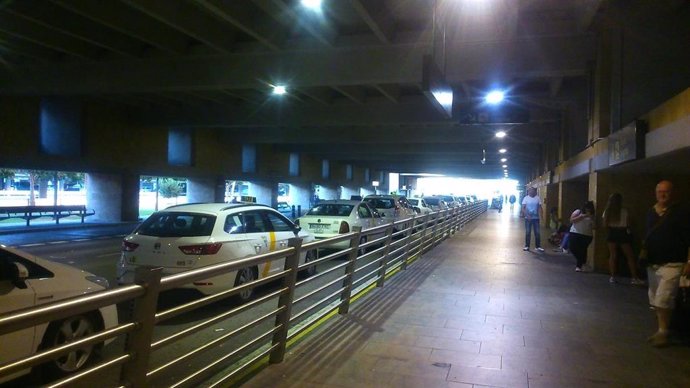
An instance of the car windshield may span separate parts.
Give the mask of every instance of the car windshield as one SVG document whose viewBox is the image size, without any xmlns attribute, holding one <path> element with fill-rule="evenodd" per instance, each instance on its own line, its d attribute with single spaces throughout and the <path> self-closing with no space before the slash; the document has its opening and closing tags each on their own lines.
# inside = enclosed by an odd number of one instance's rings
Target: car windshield
<svg viewBox="0 0 690 388">
<path fill-rule="evenodd" d="M 161 237 L 189 237 L 210 236 L 215 223 L 216 217 L 212 215 L 193 213 L 171 212 L 160 212 L 152 214 L 137 230 L 136 233 L 142 235 Z"/>
<path fill-rule="evenodd" d="M 395 208 L 395 200 L 386 198 L 372 198 L 367 200 L 367 203 L 372 207 L 379 209 L 390 209 Z"/>
<path fill-rule="evenodd" d="M 338 216 L 345 217 L 349 216 L 355 206 L 347 204 L 320 204 L 311 209 L 306 215 L 323 216 Z"/>
<path fill-rule="evenodd" d="M 427 204 L 436 206 L 439 205 L 439 201 L 441 201 L 437 198 L 427 198 L 425 199 L 427 203 Z"/>
</svg>

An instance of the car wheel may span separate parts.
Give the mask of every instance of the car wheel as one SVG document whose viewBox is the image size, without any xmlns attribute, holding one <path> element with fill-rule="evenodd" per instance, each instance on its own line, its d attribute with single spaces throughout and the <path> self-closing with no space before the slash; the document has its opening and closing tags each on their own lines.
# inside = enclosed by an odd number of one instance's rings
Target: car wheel
<svg viewBox="0 0 690 388">
<path fill-rule="evenodd" d="M 48 328 L 44 337 L 42 348 L 46 349 L 62 345 L 66 343 L 81 339 L 93 334 L 97 329 L 98 325 L 93 317 L 88 315 L 80 315 L 51 323 Z M 81 369 L 91 361 L 95 355 L 98 345 L 91 344 L 80 348 L 49 362 L 43 366 L 46 373 L 49 377 L 58 377 L 73 373 Z"/>
<path fill-rule="evenodd" d="M 360 236 L 359 244 L 360 246 L 366 244 L 367 242 L 367 238 L 366 236 L 362 236 L 361 238 Z M 359 248 L 358 252 L 358 256 L 361 256 L 365 254 L 367 250 L 367 248 Z"/>
<path fill-rule="evenodd" d="M 304 270 L 302 272 L 304 276 L 309 277 L 315 275 L 317 272 L 316 265 L 313 265 L 308 267 Z M 311 250 L 307 252 L 305 259 L 305 263 L 308 263 L 317 259 L 316 250 Z"/>
<path fill-rule="evenodd" d="M 244 268 L 237 271 L 234 287 L 237 287 L 255 280 L 258 278 L 257 273 L 254 268 Z M 242 291 L 236 295 L 238 301 L 244 303 L 250 301 L 254 295 L 254 289 L 250 288 Z"/>
</svg>

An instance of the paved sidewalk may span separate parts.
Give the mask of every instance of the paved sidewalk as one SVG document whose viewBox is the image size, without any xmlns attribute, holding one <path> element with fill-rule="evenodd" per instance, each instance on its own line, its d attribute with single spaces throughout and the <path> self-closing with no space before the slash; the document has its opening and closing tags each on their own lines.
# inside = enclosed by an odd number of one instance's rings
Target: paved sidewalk
<svg viewBox="0 0 690 388">
<path fill-rule="evenodd" d="M 644 339 L 655 330 L 655 318 L 646 303 L 646 289 L 623 284 L 609 284 L 606 274 L 574 273 L 574 258 L 566 254 L 522 252 L 523 228 L 516 215 L 491 211 L 460 233 L 446 241 L 401 273 L 351 307 L 349 315 L 337 317 L 315 331 L 290 350 L 283 363 L 269 366 L 242 387 L 364 387 L 457 388 L 482 387 L 690 387 L 690 346 L 680 344 L 662 349 L 652 348 Z"/>
</svg>

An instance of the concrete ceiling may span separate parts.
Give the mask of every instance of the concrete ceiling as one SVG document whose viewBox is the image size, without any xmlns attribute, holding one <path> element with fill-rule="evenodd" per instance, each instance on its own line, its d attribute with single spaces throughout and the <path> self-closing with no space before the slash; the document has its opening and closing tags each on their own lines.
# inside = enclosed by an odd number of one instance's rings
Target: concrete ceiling
<svg viewBox="0 0 690 388">
<path fill-rule="evenodd" d="M 19 0 L 0 2 L 0 95 L 70 96 L 122 105 L 134 120 L 150 125 L 219 128 L 236 141 L 273 144 L 277 150 L 303 153 L 377 169 L 402 172 L 428 172 L 491 178 L 502 175 L 497 148 L 508 148 L 509 169 L 513 177 L 522 178 L 539 162 L 540 152 L 547 143 L 559 141 L 562 111 L 582 96 L 576 92 L 587 87 L 588 62 L 594 59 L 595 40 L 589 26 L 604 4 L 597 0 L 325 0 L 321 13 L 307 10 L 296 0 Z M 528 121 L 478 125 L 463 124 L 458 116 L 477 107 L 486 92 L 497 85 L 508 89 L 508 105 L 529 113 Z M 432 107 L 422 90 L 422 56 L 431 54 L 454 93 L 453 118 L 446 118 Z M 286 84 L 288 95 L 271 96 L 272 85 Z M 510 135 L 501 141 L 492 136 L 497 129 L 506 129 Z M 486 164 L 479 163 L 486 151 Z"/>
</svg>

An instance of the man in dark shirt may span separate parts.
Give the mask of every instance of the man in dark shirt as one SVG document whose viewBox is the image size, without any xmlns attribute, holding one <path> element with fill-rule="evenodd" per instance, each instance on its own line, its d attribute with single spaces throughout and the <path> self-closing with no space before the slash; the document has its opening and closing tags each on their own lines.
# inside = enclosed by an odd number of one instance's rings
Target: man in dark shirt
<svg viewBox="0 0 690 388">
<path fill-rule="evenodd" d="M 647 230 L 644 253 L 648 264 L 647 271 L 649 282 L 649 302 L 656 312 L 658 324 L 658 331 L 647 339 L 653 345 L 658 347 L 668 345 L 668 328 L 676 294 L 677 294 L 681 275 L 690 276 L 690 212 L 673 201 L 673 185 L 671 181 L 663 180 L 657 184 L 655 193 L 657 202 L 649 211 L 647 217 Z"/>
</svg>

